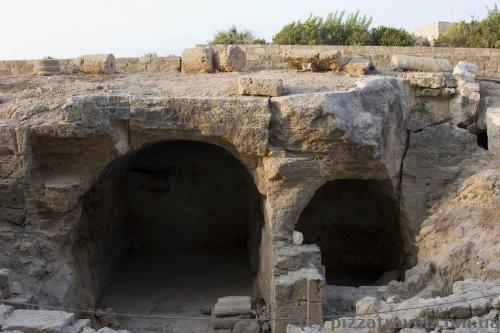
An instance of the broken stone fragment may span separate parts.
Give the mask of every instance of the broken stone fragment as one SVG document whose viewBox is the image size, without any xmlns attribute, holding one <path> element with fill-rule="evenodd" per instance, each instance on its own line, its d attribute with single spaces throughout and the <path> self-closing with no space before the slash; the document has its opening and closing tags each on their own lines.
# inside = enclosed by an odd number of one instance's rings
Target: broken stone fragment
<svg viewBox="0 0 500 333">
<path fill-rule="evenodd" d="M 11 306 L 3 304 L 0 304 L 0 327 L 8 316 L 14 311 L 14 308 Z"/>
<path fill-rule="evenodd" d="M 41 59 L 43 60 L 39 60 L 35 61 L 34 66 L 33 73 L 34 75 L 47 76 L 56 75 L 60 74 L 60 68 L 59 61 L 56 59 Z"/>
<path fill-rule="evenodd" d="M 217 303 L 215 304 L 213 312 L 215 316 L 220 317 L 224 316 L 241 315 L 252 314 L 251 303 L 251 298 L 247 296 L 229 296 L 227 297 L 219 298 Z"/>
<path fill-rule="evenodd" d="M 293 49 L 284 53 L 284 61 L 289 69 L 293 69 L 316 72 L 319 71 L 339 71 L 342 63 L 342 56 L 340 51 L 336 50 L 318 52 L 314 50 L 298 49 Z"/>
<path fill-rule="evenodd" d="M 183 73 L 210 73 L 214 72 L 214 50 L 210 47 L 197 47 L 184 50 L 182 54 L 181 69 Z"/>
<path fill-rule="evenodd" d="M 500 296 L 495 296 L 497 297 L 493 298 L 492 303 L 491 302 L 492 308 L 493 308 L 497 310 L 500 310 Z"/>
<path fill-rule="evenodd" d="M 293 234 L 293 244 L 296 245 L 302 245 L 303 243 L 304 237 L 302 233 L 298 231 L 294 231 Z"/>
<path fill-rule="evenodd" d="M 0 269 L 0 295 L 2 299 L 7 299 L 11 297 L 12 293 L 11 287 L 10 274 L 11 274 L 9 269 Z"/>
<path fill-rule="evenodd" d="M 264 96 L 274 97 L 281 96 L 283 92 L 283 83 L 281 79 L 256 78 L 250 77 L 240 77 L 238 84 L 238 94 L 241 95 Z"/>
<path fill-rule="evenodd" d="M 223 72 L 239 72 L 244 70 L 246 65 L 246 53 L 238 46 L 232 45 L 228 45 L 227 47 L 215 53 L 215 66 L 218 71 Z"/>
<path fill-rule="evenodd" d="M 4 330 L 20 330 L 26 333 L 58 333 L 62 332 L 63 328 L 72 324 L 74 320 L 74 314 L 61 311 L 33 310 L 15 310 L 5 321 L 1 328 Z"/>
<path fill-rule="evenodd" d="M 414 72 L 410 73 L 405 73 L 401 75 L 404 79 L 409 81 L 410 85 L 420 88 L 440 89 L 441 88 L 453 88 L 457 87 L 457 83 L 455 77 L 450 73 L 431 73 Z"/>
<path fill-rule="evenodd" d="M 453 71 L 453 74 L 458 76 L 469 77 L 473 79 L 474 79 L 478 68 L 475 64 L 465 61 L 460 61 L 455 67 Z"/>
<path fill-rule="evenodd" d="M 114 74 L 116 71 L 116 65 L 115 58 L 113 54 L 97 54 L 95 55 L 85 55 L 75 59 L 75 67 L 74 72 L 77 68 L 81 72 L 87 74 Z"/>
<path fill-rule="evenodd" d="M 412 56 L 402 55 L 393 55 L 391 59 L 391 69 L 395 71 L 405 71 L 428 72 L 451 72 L 452 68 L 450 62 L 446 59 L 437 59 L 433 58 Z"/>
<path fill-rule="evenodd" d="M 371 69 L 373 69 L 373 65 L 370 59 L 367 58 L 362 56 L 358 56 L 351 59 L 344 67 L 344 71 L 350 74 L 355 75 L 364 75 Z"/>
<path fill-rule="evenodd" d="M 372 297 L 364 297 L 364 298 L 357 302 L 356 305 L 356 314 L 359 315 L 371 314 L 377 312 L 381 304 L 380 300 L 376 298 Z"/>
<path fill-rule="evenodd" d="M 82 333 L 82 331 L 86 328 L 90 328 L 91 323 L 90 319 L 80 319 L 75 322 L 70 326 L 67 327 L 62 330 L 62 333 Z"/>
</svg>

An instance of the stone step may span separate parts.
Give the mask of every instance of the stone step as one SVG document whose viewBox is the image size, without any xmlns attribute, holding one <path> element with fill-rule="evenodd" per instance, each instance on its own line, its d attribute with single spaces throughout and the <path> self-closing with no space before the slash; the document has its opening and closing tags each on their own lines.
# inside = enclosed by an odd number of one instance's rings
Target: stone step
<svg viewBox="0 0 500 333">
<path fill-rule="evenodd" d="M 251 303 L 251 298 L 247 296 L 229 296 L 227 297 L 219 298 L 217 303 L 215 304 L 213 314 L 218 317 L 224 316 L 239 315 L 252 314 Z"/>
<path fill-rule="evenodd" d="M 72 324 L 75 318 L 73 314 L 61 311 L 33 310 L 15 310 L 5 321 L 2 325 L 2 330 L 19 330 L 28 333 L 60 333 L 66 327 Z"/>
</svg>

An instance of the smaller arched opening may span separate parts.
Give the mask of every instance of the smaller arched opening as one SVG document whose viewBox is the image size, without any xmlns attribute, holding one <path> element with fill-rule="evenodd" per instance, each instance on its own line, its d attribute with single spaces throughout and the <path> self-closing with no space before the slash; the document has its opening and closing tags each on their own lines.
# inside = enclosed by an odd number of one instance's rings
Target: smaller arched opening
<svg viewBox="0 0 500 333">
<path fill-rule="evenodd" d="M 398 205 L 392 193 L 392 187 L 389 181 L 348 179 L 329 182 L 319 189 L 302 213 L 295 228 L 304 234 L 304 243 L 319 245 L 325 270 L 327 283 L 331 285 L 350 286 L 372 285 L 380 282 L 380 277 L 396 278 L 401 267 L 401 260 L 403 256 L 403 243 L 400 230 L 399 221 Z"/>
</svg>

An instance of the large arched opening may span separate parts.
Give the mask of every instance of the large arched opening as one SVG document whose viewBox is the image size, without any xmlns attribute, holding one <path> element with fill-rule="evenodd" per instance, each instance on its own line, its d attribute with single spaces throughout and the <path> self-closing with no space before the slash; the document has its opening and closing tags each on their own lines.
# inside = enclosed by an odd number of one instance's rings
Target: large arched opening
<svg viewBox="0 0 500 333">
<path fill-rule="evenodd" d="M 257 296 L 256 280 L 259 264 L 259 249 L 263 220 L 260 204 L 261 199 L 248 172 L 236 158 L 220 147 L 206 143 L 190 141 L 169 141 L 151 145 L 113 162 L 83 199 L 83 211 L 73 252 L 79 272 L 79 282 L 87 292 L 77 295 L 81 303 L 92 303 L 87 298 L 94 298 L 99 308 L 111 307 L 118 312 L 149 314 L 179 313 L 193 316 L 205 314 L 220 297 L 232 295 Z"/>
<path fill-rule="evenodd" d="M 392 187 L 389 181 L 348 179 L 329 182 L 319 189 L 302 213 L 295 228 L 304 234 L 304 243 L 319 245 L 325 270 L 326 280 L 329 285 L 350 286 L 372 285 L 382 283 L 387 279 L 397 279 L 403 257 L 403 243 L 399 223 L 398 205 L 392 193 Z"/>
</svg>

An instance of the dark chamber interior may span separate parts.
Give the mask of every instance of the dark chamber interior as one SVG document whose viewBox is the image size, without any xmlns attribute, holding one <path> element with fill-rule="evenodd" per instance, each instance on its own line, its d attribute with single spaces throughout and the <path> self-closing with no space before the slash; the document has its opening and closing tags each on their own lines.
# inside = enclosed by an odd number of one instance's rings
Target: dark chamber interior
<svg viewBox="0 0 500 333">
<path fill-rule="evenodd" d="M 199 312 L 203 306 L 212 306 L 218 297 L 233 295 L 248 295 L 254 293 L 254 281 L 258 270 L 260 234 L 263 219 L 260 210 L 260 197 L 253 184 L 251 177 L 238 160 L 222 148 L 205 143 L 186 141 L 170 141 L 153 145 L 112 163 L 84 199 L 84 210 L 74 254 L 81 271 L 82 284 L 98 298 L 98 305 L 124 311 L 155 313 L 176 312 L 188 313 Z"/>
<path fill-rule="evenodd" d="M 376 180 L 338 180 L 327 183 L 319 189 L 301 215 L 295 229 L 304 234 L 304 244 L 316 244 L 320 246 L 322 257 L 322 262 L 326 270 L 327 284 L 349 286 L 372 285 L 386 272 L 399 270 L 403 246 L 399 223 L 398 207 L 392 195 L 390 183 Z"/>
</svg>

